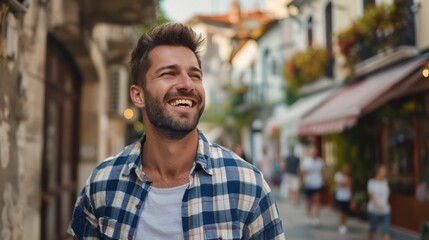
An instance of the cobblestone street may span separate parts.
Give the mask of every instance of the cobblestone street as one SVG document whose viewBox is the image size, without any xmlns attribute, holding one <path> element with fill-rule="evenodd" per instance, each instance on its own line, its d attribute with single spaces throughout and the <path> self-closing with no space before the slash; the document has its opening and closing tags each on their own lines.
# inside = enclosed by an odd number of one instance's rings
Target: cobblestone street
<svg viewBox="0 0 429 240">
<path fill-rule="evenodd" d="M 286 201 L 277 197 L 277 201 L 280 214 L 283 221 L 283 225 L 287 240 L 332 240 L 336 239 L 347 240 L 358 240 L 367 239 L 368 227 L 368 222 L 354 218 L 350 218 L 348 222 L 348 233 L 344 235 L 338 233 L 338 224 L 337 226 L 338 218 L 336 213 L 331 207 L 326 207 L 322 208 L 320 225 L 317 227 L 310 226 L 307 221 L 304 201 L 301 201 L 298 206 L 293 206 Z M 396 228 L 392 228 L 391 237 L 392 240 L 418 240 L 419 236 L 400 231 Z M 376 239 L 381 239 L 381 235 L 379 232 Z"/>
</svg>

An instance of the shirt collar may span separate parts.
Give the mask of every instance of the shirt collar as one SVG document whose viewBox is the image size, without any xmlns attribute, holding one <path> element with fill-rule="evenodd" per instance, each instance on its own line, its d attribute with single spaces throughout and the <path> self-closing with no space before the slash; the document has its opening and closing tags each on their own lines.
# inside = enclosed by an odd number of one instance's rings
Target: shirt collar
<svg viewBox="0 0 429 240">
<path fill-rule="evenodd" d="M 127 146 L 124 151 L 119 154 L 118 157 L 126 157 L 125 166 L 123 176 L 129 176 L 134 169 L 138 178 L 143 181 L 147 178 L 142 170 L 141 157 L 142 147 L 146 139 L 145 132 L 140 139 L 132 144 Z M 193 175 L 197 170 L 201 168 L 204 172 L 210 175 L 213 175 L 212 166 L 210 161 L 210 144 L 204 135 L 201 130 L 197 129 L 198 133 L 198 145 L 195 163 L 196 164 L 191 173 Z"/>
</svg>

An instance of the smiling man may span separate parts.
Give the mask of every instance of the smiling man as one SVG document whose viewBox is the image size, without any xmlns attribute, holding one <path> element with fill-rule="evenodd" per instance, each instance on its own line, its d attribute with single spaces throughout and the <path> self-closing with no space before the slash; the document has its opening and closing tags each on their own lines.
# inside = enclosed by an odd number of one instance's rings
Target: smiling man
<svg viewBox="0 0 429 240">
<path fill-rule="evenodd" d="M 141 109 L 146 132 L 140 140 L 128 146 L 116 156 L 105 160 L 95 168 L 78 198 L 70 225 L 69 232 L 78 239 L 284 239 L 282 224 L 270 188 L 259 171 L 229 150 L 208 141 L 197 126 L 205 105 L 205 96 L 201 63 L 198 53 L 202 40 L 194 31 L 185 25 L 175 23 L 163 25 L 142 36 L 131 56 L 131 67 L 133 83 L 130 89 L 130 97 L 135 106 Z"/>
</svg>

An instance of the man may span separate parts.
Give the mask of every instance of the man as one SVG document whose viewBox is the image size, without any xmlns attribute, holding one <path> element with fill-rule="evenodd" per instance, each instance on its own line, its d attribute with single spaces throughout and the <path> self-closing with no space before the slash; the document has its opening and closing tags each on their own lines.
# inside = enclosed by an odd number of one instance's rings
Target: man
<svg viewBox="0 0 429 240">
<path fill-rule="evenodd" d="M 131 101 L 142 111 L 146 132 L 139 141 L 126 147 L 124 151 L 97 166 L 78 198 L 69 230 L 77 239 L 255 239 L 284 239 L 281 221 L 269 187 L 258 170 L 240 158 L 231 151 L 207 141 L 204 135 L 196 128 L 205 105 L 205 94 L 203 89 L 201 64 L 198 54 L 198 49 L 202 42 L 202 38 L 183 24 L 164 24 L 141 37 L 131 56 L 131 68 L 133 83 L 130 89 Z"/>
<path fill-rule="evenodd" d="M 298 204 L 299 194 L 299 186 L 300 188 L 299 179 L 299 171 L 300 159 L 296 156 L 295 155 L 293 146 L 292 145 L 289 149 L 288 156 L 286 157 L 284 175 L 282 182 L 282 185 L 283 195 L 288 196 L 289 200 L 290 200 L 291 204 L 296 205 Z"/>
</svg>

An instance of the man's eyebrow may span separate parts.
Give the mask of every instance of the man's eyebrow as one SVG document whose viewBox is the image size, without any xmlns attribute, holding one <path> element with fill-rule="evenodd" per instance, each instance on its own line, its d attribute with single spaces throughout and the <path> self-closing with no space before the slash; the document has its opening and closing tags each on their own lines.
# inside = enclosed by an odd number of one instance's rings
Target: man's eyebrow
<svg viewBox="0 0 429 240">
<path fill-rule="evenodd" d="M 161 72 L 166 69 L 174 70 L 179 68 L 179 65 L 175 64 L 170 65 L 164 66 L 163 66 L 159 68 L 155 71 L 155 74 L 157 74 Z M 191 69 L 189 70 L 199 72 L 201 74 L 202 74 L 202 70 L 200 68 L 193 66 L 189 68 Z"/>
<path fill-rule="evenodd" d="M 167 69 L 177 69 L 180 67 L 176 64 L 171 65 L 163 66 L 159 68 L 155 71 L 155 73 L 159 73 L 164 70 Z"/>
<path fill-rule="evenodd" d="M 196 71 L 200 73 L 201 74 L 203 74 L 201 69 L 197 67 L 190 67 L 191 72 L 192 71 Z"/>
</svg>

